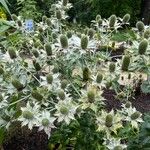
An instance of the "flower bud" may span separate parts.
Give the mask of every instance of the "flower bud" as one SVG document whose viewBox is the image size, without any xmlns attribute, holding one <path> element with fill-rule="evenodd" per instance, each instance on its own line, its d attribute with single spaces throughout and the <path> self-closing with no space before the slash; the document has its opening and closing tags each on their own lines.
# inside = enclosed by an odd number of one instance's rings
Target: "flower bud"
<svg viewBox="0 0 150 150">
<path fill-rule="evenodd" d="M 16 79 L 13 79 L 12 81 L 12 85 L 19 91 L 23 90 L 24 87 L 22 83 L 20 83 L 20 81 Z"/>
<path fill-rule="evenodd" d="M 106 117 L 105 124 L 107 127 L 111 127 L 113 122 L 113 116 L 110 114 L 109 113 Z"/>
<path fill-rule="evenodd" d="M 22 23 L 21 20 L 17 20 L 17 23 L 19 27 L 22 27 Z"/>
<path fill-rule="evenodd" d="M 38 31 L 41 33 L 44 31 L 42 27 L 38 27 Z"/>
<path fill-rule="evenodd" d="M 50 26 L 51 26 L 52 23 L 51 22 L 50 18 L 47 18 L 46 21 L 47 25 Z"/>
<path fill-rule="evenodd" d="M 52 48 L 50 43 L 49 42 L 44 45 L 44 46 L 47 56 L 51 56 L 52 54 Z"/>
<path fill-rule="evenodd" d="M 52 74 L 48 74 L 50 75 L 46 75 L 48 76 L 46 77 L 47 83 L 52 84 L 53 80 L 53 78 Z"/>
<path fill-rule="evenodd" d="M 61 91 L 58 91 L 58 95 L 61 100 L 64 100 L 65 98 L 65 94 L 63 90 L 59 90 Z"/>
<path fill-rule="evenodd" d="M 62 15 L 60 10 L 56 10 L 56 17 L 58 20 L 62 19 Z"/>
<path fill-rule="evenodd" d="M 8 52 L 11 59 L 13 59 L 17 58 L 16 52 L 14 47 L 9 47 Z"/>
<path fill-rule="evenodd" d="M 141 41 L 138 48 L 138 53 L 141 55 L 145 54 L 148 47 L 148 41 L 145 39 Z"/>
<path fill-rule="evenodd" d="M 131 119 L 134 120 L 138 119 L 140 116 L 141 115 L 140 112 L 137 111 L 131 115 Z"/>
<path fill-rule="evenodd" d="M 17 21 L 18 19 L 18 17 L 14 14 L 11 15 L 12 20 Z"/>
<path fill-rule="evenodd" d="M 60 109 L 60 111 L 63 115 L 67 115 L 69 112 L 68 108 L 64 106 L 63 105 Z"/>
<path fill-rule="evenodd" d="M 144 38 L 148 39 L 149 37 L 150 39 L 150 29 L 146 29 L 144 33 Z"/>
<path fill-rule="evenodd" d="M 63 6 L 66 6 L 68 4 L 68 0 L 63 0 Z"/>
<path fill-rule="evenodd" d="M 115 146 L 113 150 L 123 150 L 122 146 Z"/>
<path fill-rule="evenodd" d="M 44 98 L 43 97 L 37 90 L 33 90 L 31 94 L 33 98 L 39 101 L 40 101 Z"/>
<path fill-rule="evenodd" d="M 65 79 L 63 80 L 62 80 L 61 84 L 61 88 L 64 89 L 67 87 L 68 83 L 69 82 Z"/>
<path fill-rule="evenodd" d="M 47 19 L 46 15 L 45 17 L 44 15 L 42 18 L 43 23 L 45 23 Z"/>
<path fill-rule="evenodd" d="M 53 31 L 51 35 L 53 39 L 57 39 L 57 34 L 54 32 Z"/>
<path fill-rule="evenodd" d="M 34 118 L 32 117 L 34 117 L 32 112 L 28 111 L 23 111 L 22 114 L 25 119 L 29 119 L 30 120 Z"/>
<path fill-rule="evenodd" d="M 90 92 L 89 90 L 87 94 L 88 100 L 88 102 L 93 103 L 95 100 L 95 94 L 94 90 L 90 90 Z"/>
<path fill-rule="evenodd" d="M 99 72 L 96 78 L 96 82 L 98 83 L 101 83 L 103 78 L 103 75 L 100 73 Z"/>
<path fill-rule="evenodd" d="M 33 65 L 36 71 L 40 71 L 41 69 L 41 67 L 39 63 L 34 60 L 33 61 Z"/>
<path fill-rule="evenodd" d="M 88 68 L 86 66 L 83 70 L 83 81 L 88 81 L 90 78 L 90 72 Z"/>
<path fill-rule="evenodd" d="M 140 33 L 141 32 L 145 30 L 144 29 L 145 27 L 143 22 L 142 21 L 138 21 L 136 24 L 136 27 Z"/>
<path fill-rule="evenodd" d="M 60 37 L 60 41 L 62 48 L 68 48 L 68 39 L 65 35 L 61 35 Z"/>
<path fill-rule="evenodd" d="M 97 23 L 101 18 L 101 15 L 97 15 L 96 18 Z"/>
<path fill-rule="evenodd" d="M 109 27 L 112 27 L 110 28 L 114 27 L 115 24 L 117 19 L 116 16 L 117 15 L 111 15 L 109 21 Z"/>
<path fill-rule="evenodd" d="M 114 63 L 110 63 L 109 65 L 109 69 L 110 73 L 114 72 L 116 68 L 116 64 Z"/>
<path fill-rule="evenodd" d="M 84 35 L 82 35 L 81 40 L 81 48 L 85 50 L 86 48 L 87 50 L 88 44 L 88 40 L 89 42 L 88 36 Z"/>
<path fill-rule="evenodd" d="M 128 70 L 130 63 L 130 57 L 126 55 L 127 56 L 124 56 L 122 63 L 122 67 L 120 68 L 124 71 L 128 71 Z"/>
<path fill-rule="evenodd" d="M 45 119 L 42 119 L 42 125 L 46 127 L 49 125 L 49 120 L 47 118 L 43 118 Z"/>
<path fill-rule="evenodd" d="M 4 74 L 4 70 L 2 66 L 0 66 L 0 75 Z"/>
<path fill-rule="evenodd" d="M 67 32 L 67 37 L 70 38 L 72 37 L 72 32 L 70 31 Z"/>
<path fill-rule="evenodd" d="M 123 18 L 123 23 L 128 23 L 130 19 L 130 14 L 126 14 Z"/>
<path fill-rule="evenodd" d="M 36 58 L 39 57 L 39 54 L 38 50 L 34 49 L 33 50 L 32 52 L 33 54 Z"/>
<path fill-rule="evenodd" d="M 126 108 L 130 108 L 131 107 L 131 103 L 129 102 L 128 101 L 125 105 Z"/>
<path fill-rule="evenodd" d="M 88 31 L 88 36 L 91 38 L 89 39 L 93 38 L 95 32 L 94 29 L 90 28 Z"/>
</svg>

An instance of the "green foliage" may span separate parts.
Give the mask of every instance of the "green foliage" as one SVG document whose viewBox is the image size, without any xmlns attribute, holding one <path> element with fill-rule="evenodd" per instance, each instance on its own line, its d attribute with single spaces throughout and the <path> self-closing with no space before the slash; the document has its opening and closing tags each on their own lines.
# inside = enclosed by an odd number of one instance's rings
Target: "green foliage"
<svg viewBox="0 0 150 150">
<path fill-rule="evenodd" d="M 130 142 L 129 143 L 128 150 L 132 150 L 134 149 L 141 150 L 141 149 L 145 150 L 149 150 L 150 146 L 150 114 L 146 114 L 144 118 L 144 121 L 140 129 L 140 133 L 139 134 L 136 138 L 131 138 Z"/>
</svg>

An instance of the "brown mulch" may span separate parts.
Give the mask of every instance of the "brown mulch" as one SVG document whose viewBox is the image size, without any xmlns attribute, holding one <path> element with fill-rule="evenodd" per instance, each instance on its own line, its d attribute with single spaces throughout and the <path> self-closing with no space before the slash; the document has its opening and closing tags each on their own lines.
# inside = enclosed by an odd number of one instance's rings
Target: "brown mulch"
<svg viewBox="0 0 150 150">
<path fill-rule="evenodd" d="M 134 107 L 139 111 L 142 113 L 145 113 L 150 112 L 150 94 L 146 94 L 140 93 L 136 95 L 135 95 L 134 99 L 131 99 L 130 102 L 131 102 L 133 107 Z M 122 104 L 120 101 L 115 98 L 115 94 L 114 90 L 111 90 L 107 89 L 106 91 L 105 89 L 103 95 L 106 100 L 105 102 L 106 106 L 106 108 L 109 112 L 112 109 L 119 109 L 121 108 L 121 104 Z"/>
</svg>

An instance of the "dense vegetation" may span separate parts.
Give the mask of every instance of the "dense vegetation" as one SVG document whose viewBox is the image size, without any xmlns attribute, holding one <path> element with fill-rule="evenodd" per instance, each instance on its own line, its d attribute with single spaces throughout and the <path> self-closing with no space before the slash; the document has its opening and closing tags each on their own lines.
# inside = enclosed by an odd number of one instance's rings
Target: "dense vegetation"
<svg viewBox="0 0 150 150">
<path fill-rule="evenodd" d="M 50 13 L 44 11 L 38 6 L 36 1 L 31 0 L 27 3 L 21 2 L 18 16 L 12 13 L 10 21 L 3 19 L 0 20 L 0 101 L 0 146 L 5 150 L 13 149 L 18 150 L 22 149 L 33 150 L 52 150 L 57 149 L 64 150 L 68 149 L 83 150 L 132 150 L 135 148 L 138 150 L 145 150 L 150 148 L 150 114 L 149 116 L 150 104 L 150 28 L 141 21 L 136 22 L 135 27 L 130 27 L 130 21 L 131 17 L 128 13 L 123 16 L 124 11 L 120 8 L 121 17 L 112 13 L 107 19 L 98 14 L 97 10 L 103 11 L 103 9 L 97 7 L 91 17 L 97 16 L 91 21 L 90 27 L 79 24 L 74 25 L 68 21 L 69 19 L 68 13 L 70 9 L 74 9 L 71 3 L 66 0 L 59 1 L 50 7 Z M 83 6 L 86 4 L 92 6 L 90 9 L 96 8 L 94 3 L 87 1 Z M 26 143 L 33 133 L 37 137 Z M 116 4 L 114 11 L 120 6 Z M 42 139 L 41 147 L 38 145 Z M 32 17 L 37 20 L 33 22 Z M 38 146 L 34 147 L 37 143 Z"/>
</svg>

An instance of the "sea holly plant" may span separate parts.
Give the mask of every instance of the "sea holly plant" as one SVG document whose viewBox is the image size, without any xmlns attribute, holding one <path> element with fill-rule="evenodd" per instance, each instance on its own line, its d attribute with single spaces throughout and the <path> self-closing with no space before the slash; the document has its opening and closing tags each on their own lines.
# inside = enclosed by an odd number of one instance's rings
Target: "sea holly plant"
<svg viewBox="0 0 150 150">
<path fill-rule="evenodd" d="M 111 15 L 109 19 L 102 19 L 100 15 L 97 16 L 90 28 L 85 31 L 81 29 L 81 33 L 69 29 L 66 22 L 67 15 L 66 10 L 72 7 L 68 0 L 62 0 L 51 6 L 52 15 L 49 19 L 44 15 L 41 22 L 35 22 L 35 29 L 32 33 L 26 32 L 24 18 L 12 15 L 12 19 L 14 24 L 14 32 L 6 36 L 6 41 L 1 43 L 0 62 L 0 88 L 1 92 L 0 99 L 0 125 L 1 129 L 6 128 L 6 133 L 9 133 L 9 127 L 18 121 L 21 125 L 20 128 L 26 126 L 29 130 L 38 129 L 38 131 L 43 131 L 52 144 L 60 144 L 64 150 L 70 147 L 81 149 L 87 149 L 86 145 L 88 145 L 88 149 L 102 149 L 115 150 L 128 148 L 129 136 L 123 137 L 121 134 L 123 131 L 125 135 L 129 135 L 129 131 L 137 130 L 136 135 L 138 134 L 140 124 L 143 122 L 141 113 L 129 103 L 130 98 L 133 96 L 139 82 L 141 83 L 141 87 L 145 89 L 145 77 L 149 72 L 149 48 L 148 31 L 144 31 L 146 27 L 140 26 L 141 23 L 137 23 L 137 30 L 132 32 L 140 35 L 145 32 L 143 40 L 139 38 L 130 45 L 124 40 L 125 46 L 119 57 L 114 60 L 114 54 L 120 52 L 117 48 L 122 44 L 112 40 L 111 37 L 117 33 L 122 28 L 129 23 L 130 15 L 126 14 L 123 19 L 119 18 L 115 15 Z M 116 100 L 122 102 L 122 106 L 119 110 L 115 108 L 108 109 L 107 104 L 108 99 L 105 95 L 107 91 L 114 91 Z M 138 43 L 136 47 L 133 43 Z M 18 38 L 13 39 L 14 35 Z M 142 77 L 139 71 L 142 71 Z"/>
</svg>

